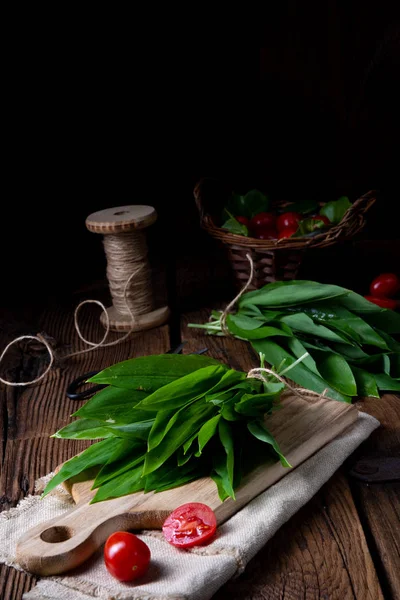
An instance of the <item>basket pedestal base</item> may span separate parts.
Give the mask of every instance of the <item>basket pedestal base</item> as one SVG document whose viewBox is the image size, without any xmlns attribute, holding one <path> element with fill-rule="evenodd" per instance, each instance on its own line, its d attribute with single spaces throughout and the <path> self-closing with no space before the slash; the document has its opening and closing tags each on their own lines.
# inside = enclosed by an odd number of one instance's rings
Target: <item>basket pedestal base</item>
<svg viewBox="0 0 400 600">
<path fill-rule="evenodd" d="M 248 289 L 253 290 L 258 289 L 268 283 L 283 280 L 291 280 L 295 279 L 302 261 L 305 251 L 301 250 L 277 250 L 248 249 L 238 246 L 230 245 L 228 249 L 228 254 L 234 273 L 238 287 L 243 287 L 249 277 L 250 271 L 249 262 L 246 255 L 250 253 L 254 266 L 254 275 L 253 280 Z"/>
</svg>

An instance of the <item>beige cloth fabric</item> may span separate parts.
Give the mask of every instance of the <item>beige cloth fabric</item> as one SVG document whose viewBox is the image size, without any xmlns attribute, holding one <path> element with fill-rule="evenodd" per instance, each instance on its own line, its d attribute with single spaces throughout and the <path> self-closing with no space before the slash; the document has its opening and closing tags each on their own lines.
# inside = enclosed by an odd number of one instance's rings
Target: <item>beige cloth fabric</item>
<svg viewBox="0 0 400 600">
<path fill-rule="evenodd" d="M 123 585 L 109 575 L 104 565 L 101 550 L 81 567 L 63 576 L 41 579 L 34 589 L 24 595 L 25 600 L 93 600 L 93 598 L 135 600 L 209 600 L 226 581 L 242 572 L 248 562 L 292 515 L 313 496 L 355 449 L 380 423 L 372 417 L 361 413 L 355 424 L 309 459 L 251 502 L 219 528 L 217 538 L 206 548 L 197 547 L 187 551 L 178 550 L 167 543 L 159 531 L 144 531 L 138 536 L 150 546 L 152 557 L 151 565 L 145 577 L 138 582 Z M 15 549 L 17 540 L 23 532 L 37 524 L 60 515 L 71 507 L 72 499 L 61 488 L 57 488 L 54 492 L 42 500 L 37 496 L 30 496 L 22 500 L 18 507 L 0 515 L 0 561 L 19 569 L 15 562 Z M 45 483 L 44 478 L 38 482 L 38 493 Z"/>
</svg>

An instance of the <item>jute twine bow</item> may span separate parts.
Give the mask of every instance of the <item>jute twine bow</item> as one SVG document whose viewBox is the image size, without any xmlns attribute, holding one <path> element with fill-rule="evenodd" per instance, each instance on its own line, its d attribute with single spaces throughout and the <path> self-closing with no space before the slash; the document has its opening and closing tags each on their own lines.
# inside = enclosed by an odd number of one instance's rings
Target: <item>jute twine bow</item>
<svg viewBox="0 0 400 600">
<path fill-rule="evenodd" d="M 79 303 L 74 312 L 74 323 L 75 329 L 79 337 L 83 342 L 91 347 L 62 356 L 63 360 L 82 354 L 94 351 L 101 347 L 106 347 L 119 344 L 127 339 L 132 332 L 136 321 L 135 316 L 131 307 L 127 301 L 127 292 L 130 282 L 145 265 L 140 265 L 130 276 L 125 283 L 124 292 L 124 296 L 126 308 L 131 317 L 132 322 L 131 327 L 123 336 L 111 342 L 105 343 L 110 331 L 110 325 L 108 313 L 103 303 L 97 300 L 88 299 Z M 92 342 L 83 337 L 78 322 L 78 316 L 81 309 L 84 305 L 89 303 L 99 305 L 104 312 L 106 321 L 106 331 L 101 341 L 97 343 Z M 12 387 L 23 387 L 37 383 L 43 379 L 50 372 L 55 360 L 55 351 L 42 335 L 39 334 L 35 336 L 31 335 L 26 335 L 18 337 L 11 341 L 4 349 L 0 357 L 0 365 L 9 348 L 20 341 L 26 339 L 38 341 L 45 346 L 50 357 L 49 363 L 46 369 L 41 375 L 34 379 L 26 382 L 12 382 L 0 377 L 0 382 Z"/>
</svg>

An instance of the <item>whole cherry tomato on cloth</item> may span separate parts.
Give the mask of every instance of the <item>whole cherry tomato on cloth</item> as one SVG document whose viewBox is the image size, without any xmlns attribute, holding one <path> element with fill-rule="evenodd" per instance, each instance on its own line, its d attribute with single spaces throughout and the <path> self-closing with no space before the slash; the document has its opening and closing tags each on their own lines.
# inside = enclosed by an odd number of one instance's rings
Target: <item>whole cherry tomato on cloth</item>
<svg viewBox="0 0 400 600">
<path fill-rule="evenodd" d="M 275 214 L 268 212 L 262 212 L 255 215 L 251 220 L 250 225 L 253 230 L 257 230 L 258 228 L 275 229 L 276 223 L 277 218 Z"/>
<path fill-rule="evenodd" d="M 291 237 L 297 232 L 299 226 L 295 225 L 294 226 L 288 227 L 280 231 L 279 236 L 278 234 L 278 239 L 290 238 Z"/>
<path fill-rule="evenodd" d="M 243 225 L 244 225 L 248 228 L 250 228 L 250 221 L 247 217 L 243 216 L 239 216 L 235 217 L 237 221 Z"/>
<path fill-rule="evenodd" d="M 383 308 L 394 310 L 397 308 L 397 304 L 398 304 L 396 300 L 389 298 L 379 297 L 369 296 L 365 296 L 365 299 Z"/>
<path fill-rule="evenodd" d="M 265 240 L 278 239 L 278 232 L 274 229 L 267 227 L 259 227 L 255 229 L 253 236 L 254 237 L 258 239 Z"/>
<path fill-rule="evenodd" d="M 394 296 L 400 289 L 400 279 L 396 274 L 392 273 L 385 273 L 381 274 L 373 280 L 370 286 L 370 291 L 371 295 L 375 297 L 390 298 Z"/>
<path fill-rule="evenodd" d="M 163 533 L 167 541 L 174 546 L 181 548 L 188 548 L 197 545 L 203 544 L 210 540 L 215 534 L 217 525 L 215 514 L 209 506 L 201 503 L 186 503 L 175 509 L 167 518 L 163 525 Z"/>
<path fill-rule="evenodd" d="M 104 558 L 106 567 L 112 576 L 121 581 L 132 581 L 144 575 L 148 568 L 151 556 L 150 549 L 145 543 L 132 533 L 120 531 L 114 533 L 108 537 L 104 549 Z"/>
<path fill-rule="evenodd" d="M 279 232 L 283 231 L 285 229 L 293 227 L 297 225 L 302 219 L 302 215 L 296 212 L 287 212 L 280 215 L 277 220 L 277 228 Z"/>
</svg>

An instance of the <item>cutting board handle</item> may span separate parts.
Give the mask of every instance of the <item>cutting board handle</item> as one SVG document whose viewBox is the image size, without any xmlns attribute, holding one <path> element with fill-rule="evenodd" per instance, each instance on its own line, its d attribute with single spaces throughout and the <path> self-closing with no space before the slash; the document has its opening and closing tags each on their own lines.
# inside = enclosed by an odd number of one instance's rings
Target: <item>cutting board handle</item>
<svg viewBox="0 0 400 600">
<path fill-rule="evenodd" d="M 86 502 L 76 506 L 63 515 L 36 526 L 24 534 L 17 543 L 17 562 L 26 570 L 35 574 L 45 576 L 63 573 L 80 565 L 92 555 L 106 540 L 111 533 L 121 530 L 160 529 L 169 512 L 165 511 L 147 511 L 139 506 L 132 508 L 132 497 L 126 497 L 90 505 Z"/>
</svg>

